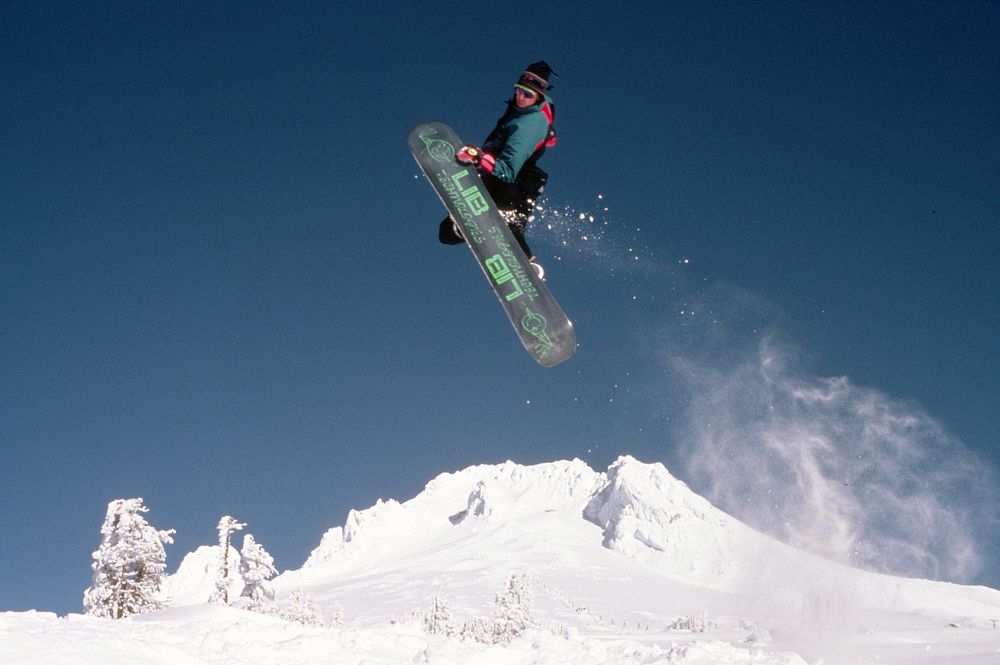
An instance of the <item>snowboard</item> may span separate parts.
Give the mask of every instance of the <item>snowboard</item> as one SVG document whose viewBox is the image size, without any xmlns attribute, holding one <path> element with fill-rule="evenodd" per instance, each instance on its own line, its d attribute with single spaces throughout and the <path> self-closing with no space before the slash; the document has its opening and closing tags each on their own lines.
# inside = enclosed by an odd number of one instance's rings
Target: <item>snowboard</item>
<svg viewBox="0 0 1000 665">
<path fill-rule="evenodd" d="M 544 283 L 538 277 L 483 184 L 476 167 L 459 164 L 454 156 L 464 144 L 450 127 L 437 121 L 415 126 L 408 135 L 408 144 L 419 165 L 462 233 L 526 350 L 541 366 L 550 367 L 569 359 L 577 349 L 573 326 Z"/>
</svg>

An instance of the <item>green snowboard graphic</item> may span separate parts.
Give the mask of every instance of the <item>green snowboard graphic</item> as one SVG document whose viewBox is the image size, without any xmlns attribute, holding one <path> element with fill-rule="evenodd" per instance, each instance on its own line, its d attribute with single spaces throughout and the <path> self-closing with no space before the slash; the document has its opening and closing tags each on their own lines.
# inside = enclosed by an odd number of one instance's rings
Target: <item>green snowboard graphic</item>
<svg viewBox="0 0 1000 665">
<path fill-rule="evenodd" d="M 460 229 L 527 351 L 542 366 L 551 367 L 571 357 L 577 348 L 572 324 L 533 269 L 486 190 L 475 168 L 459 164 L 455 159 L 456 152 L 464 145 L 451 128 L 441 123 L 432 122 L 419 125 L 409 132 L 408 143 L 418 163 Z"/>
</svg>

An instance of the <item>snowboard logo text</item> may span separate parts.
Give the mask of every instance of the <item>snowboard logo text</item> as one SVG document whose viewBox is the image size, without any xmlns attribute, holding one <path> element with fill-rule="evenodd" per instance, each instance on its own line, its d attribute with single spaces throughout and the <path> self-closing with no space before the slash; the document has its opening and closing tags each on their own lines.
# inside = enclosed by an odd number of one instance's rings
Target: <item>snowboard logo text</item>
<svg viewBox="0 0 1000 665">
<path fill-rule="evenodd" d="M 499 292 L 501 286 L 505 284 L 510 283 L 513 288 L 503 297 L 509 302 L 523 295 L 524 292 L 507 263 L 499 253 L 485 260 L 485 264 Z"/>
<path fill-rule="evenodd" d="M 439 184 L 439 192 L 449 200 L 452 207 L 453 219 L 459 222 L 466 237 L 476 244 L 483 243 L 485 237 L 475 218 L 489 211 L 489 205 L 486 199 L 476 185 L 463 187 L 462 179 L 470 174 L 464 170 L 455 174 L 449 174 L 446 168 L 435 174 Z"/>
<path fill-rule="evenodd" d="M 462 180 L 471 174 L 469 170 L 464 170 L 451 176 L 454 183 L 475 217 L 481 215 L 489 210 L 489 205 L 484 195 L 480 190 L 478 186 L 474 184 L 463 189 Z"/>
</svg>

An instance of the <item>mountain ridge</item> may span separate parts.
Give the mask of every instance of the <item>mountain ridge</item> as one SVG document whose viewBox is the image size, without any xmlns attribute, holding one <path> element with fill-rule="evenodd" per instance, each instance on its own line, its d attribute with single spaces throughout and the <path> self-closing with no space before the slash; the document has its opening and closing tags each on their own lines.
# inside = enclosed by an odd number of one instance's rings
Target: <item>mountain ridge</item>
<svg viewBox="0 0 1000 665">
<path fill-rule="evenodd" d="M 307 588 L 318 597 L 335 603 L 341 590 L 350 605 L 350 591 L 370 587 L 379 576 L 411 576 L 397 602 L 383 588 L 377 593 L 390 607 L 401 611 L 405 602 L 424 607 L 435 592 L 450 592 L 462 600 L 468 612 L 485 611 L 492 597 L 482 589 L 496 589 L 511 570 L 533 575 L 538 583 L 572 596 L 574 586 L 595 586 L 585 580 L 648 576 L 677 602 L 637 601 L 631 613 L 690 612 L 692 588 L 727 599 L 718 606 L 745 607 L 748 614 L 788 616 L 847 607 L 869 611 L 938 612 L 984 625 L 989 617 L 1000 614 L 1000 592 L 990 589 L 895 577 L 856 569 L 796 549 L 755 530 L 710 504 L 659 463 L 647 464 L 625 454 L 600 473 L 578 459 L 525 466 L 510 461 L 439 474 L 409 501 L 381 500 L 368 509 L 351 511 L 344 525 L 328 530 L 301 569 L 284 572 L 275 582 L 280 589 Z M 580 605 L 600 604 L 600 598 L 580 599 Z M 600 593 L 618 594 L 607 587 Z"/>
</svg>

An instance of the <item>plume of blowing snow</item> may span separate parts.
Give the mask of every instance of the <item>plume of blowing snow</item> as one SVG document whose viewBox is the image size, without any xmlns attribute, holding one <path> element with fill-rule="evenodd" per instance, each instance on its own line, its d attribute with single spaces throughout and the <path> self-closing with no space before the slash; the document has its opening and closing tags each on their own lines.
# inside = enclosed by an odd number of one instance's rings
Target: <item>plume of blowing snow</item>
<svg viewBox="0 0 1000 665">
<path fill-rule="evenodd" d="M 976 535 L 1000 504 L 993 472 L 927 414 L 914 406 L 852 383 L 848 378 L 808 378 L 796 373 L 772 340 L 765 340 L 752 358 L 725 371 L 679 363 L 683 374 L 690 378 L 692 395 L 684 460 L 686 475 L 713 503 L 747 523 L 790 544 L 846 563 L 881 572 L 962 582 L 973 579 L 984 559 Z"/>
</svg>

